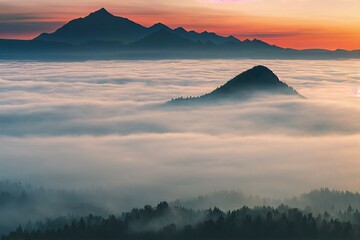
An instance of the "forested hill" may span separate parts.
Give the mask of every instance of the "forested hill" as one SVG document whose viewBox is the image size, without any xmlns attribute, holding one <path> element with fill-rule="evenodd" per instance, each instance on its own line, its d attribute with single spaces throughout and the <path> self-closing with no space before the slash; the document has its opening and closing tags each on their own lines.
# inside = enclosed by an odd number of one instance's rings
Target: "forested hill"
<svg viewBox="0 0 360 240">
<path fill-rule="evenodd" d="M 275 74 L 275 73 L 265 66 L 258 65 L 238 75 L 213 91 L 204 95 L 198 97 L 176 98 L 167 103 L 174 105 L 179 104 L 206 103 L 212 103 L 218 101 L 233 101 L 246 100 L 256 96 L 263 95 L 274 96 L 278 95 L 295 97 L 300 98 L 304 98 L 297 91 L 280 80 Z"/>
<path fill-rule="evenodd" d="M 257 207 L 252 209 L 245 207 L 234 211 L 224 212 L 216 208 L 200 211 L 176 207 L 170 207 L 165 201 L 155 207 L 147 206 L 141 209 L 134 209 L 118 217 L 110 216 L 106 218 L 90 215 L 84 218 L 70 219 L 57 219 L 25 227 L 19 227 L 8 235 L 2 237 L 2 240 L 17 240 L 22 239 L 27 240 L 90 239 L 96 240 L 117 239 L 360 239 L 360 225 L 339 219 L 333 219 L 326 213 L 314 216 L 310 213 L 305 213 L 297 209 L 282 205 L 277 208 L 267 207 Z M 360 218 L 359 213 L 355 213 L 353 217 Z"/>
</svg>

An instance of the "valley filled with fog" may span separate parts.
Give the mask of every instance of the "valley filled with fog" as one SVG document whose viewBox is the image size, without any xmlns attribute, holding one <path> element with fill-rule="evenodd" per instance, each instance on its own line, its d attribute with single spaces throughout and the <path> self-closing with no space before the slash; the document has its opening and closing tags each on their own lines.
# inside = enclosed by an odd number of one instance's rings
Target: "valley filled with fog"
<svg viewBox="0 0 360 240">
<path fill-rule="evenodd" d="M 351 60 L 341 61 L 212 60 L 163 60 L 155 61 L 22 62 L 0 62 L 0 175 L 2 179 L 48 188 L 75 189 L 95 188 L 114 189 L 134 205 L 152 202 L 197 196 L 220 190 L 238 190 L 263 197 L 279 198 L 292 196 L 321 187 L 358 191 L 360 179 L 359 147 L 360 143 L 360 61 Z M 198 106 L 164 106 L 163 104 L 172 98 L 202 95 L 211 91 L 247 69 L 260 64 L 269 67 L 282 80 L 302 94 L 306 99 L 269 96 L 246 101 Z"/>
</svg>

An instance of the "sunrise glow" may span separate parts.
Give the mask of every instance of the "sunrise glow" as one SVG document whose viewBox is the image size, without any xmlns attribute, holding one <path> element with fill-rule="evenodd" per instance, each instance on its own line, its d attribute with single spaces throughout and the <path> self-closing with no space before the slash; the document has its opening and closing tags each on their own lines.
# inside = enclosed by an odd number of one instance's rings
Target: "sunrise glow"
<svg viewBox="0 0 360 240">
<path fill-rule="evenodd" d="M 31 39 L 43 32 L 51 32 L 74 18 L 83 17 L 99 8 L 104 7 L 114 15 L 123 16 L 146 26 L 150 26 L 157 22 L 161 22 L 173 28 L 181 26 L 188 30 L 205 31 L 215 32 L 222 35 L 232 35 L 242 40 L 256 38 L 280 46 L 300 49 L 309 48 L 338 49 L 360 49 L 360 0 L 320 0 L 316 1 L 304 0 L 298 1 L 278 0 L 185 0 L 180 2 L 160 0 L 151 1 L 98 1 L 92 0 L 88 1 L 82 0 L 55 2 L 46 2 L 39 0 L 32 0 L 18 2 L 3 0 L 0 3 L 0 38 Z"/>
</svg>

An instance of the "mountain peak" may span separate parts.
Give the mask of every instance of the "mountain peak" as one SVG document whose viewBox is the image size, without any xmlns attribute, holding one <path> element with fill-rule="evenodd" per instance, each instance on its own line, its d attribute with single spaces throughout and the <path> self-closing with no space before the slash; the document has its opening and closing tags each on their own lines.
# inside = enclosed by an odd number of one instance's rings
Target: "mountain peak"
<svg viewBox="0 0 360 240">
<path fill-rule="evenodd" d="M 155 23 L 153 26 L 152 25 L 149 29 L 157 31 L 164 30 L 171 30 L 169 27 L 164 24 L 160 22 L 157 22 L 159 23 Z"/>
<path fill-rule="evenodd" d="M 268 68 L 266 66 L 258 65 L 240 74 L 212 92 L 196 98 L 185 98 L 176 99 L 170 102 L 179 103 L 185 100 L 198 101 L 205 100 L 203 101 L 224 100 L 241 100 L 248 99 L 255 95 L 259 94 L 282 95 L 290 95 L 299 97 L 303 98 L 297 91 L 283 82 Z"/>
<path fill-rule="evenodd" d="M 165 26 L 168 27 L 166 25 L 160 22 L 155 23 L 153 26 Z"/>
<path fill-rule="evenodd" d="M 266 66 L 258 65 L 240 74 L 219 88 L 215 90 L 211 93 L 204 96 L 212 95 L 218 97 L 246 98 L 247 98 L 254 94 L 259 93 L 275 94 L 286 95 L 290 95 L 301 96 L 291 87 L 290 87 L 279 79 L 277 75 Z"/>
<path fill-rule="evenodd" d="M 237 91 L 241 84 L 242 89 L 246 88 L 247 89 L 251 89 L 256 90 L 265 89 L 269 87 L 277 87 L 278 85 L 284 83 L 279 80 L 279 78 L 267 67 L 262 65 L 258 65 L 240 74 L 231 80 L 222 87 L 228 86 L 227 87 Z"/>
<path fill-rule="evenodd" d="M 102 8 L 90 14 L 89 16 L 97 16 L 101 17 L 108 16 L 114 16 L 104 8 Z"/>
<path fill-rule="evenodd" d="M 183 27 L 179 27 L 175 29 L 175 31 L 186 32 L 186 31 Z"/>
<path fill-rule="evenodd" d="M 109 41 L 117 41 L 125 44 L 134 43 L 142 39 L 152 33 L 162 30 L 171 32 L 184 39 L 186 39 L 199 46 L 204 45 L 203 49 L 213 49 L 217 46 L 228 44 L 226 46 L 240 49 L 245 47 L 245 49 L 255 47 L 264 48 L 271 47 L 261 42 L 246 42 L 242 45 L 239 44 L 242 42 L 233 37 L 226 37 L 215 34 L 217 33 L 205 31 L 201 33 L 194 31 L 188 31 L 180 27 L 174 30 L 164 24 L 159 22 L 150 27 L 145 27 L 126 18 L 113 15 L 104 8 L 100 8 L 100 9 L 91 13 L 85 17 L 78 18 L 70 21 L 52 33 L 44 33 L 35 38 L 35 40 L 39 40 L 57 42 L 62 42 L 74 44 L 81 44 L 92 40 Z M 162 42 L 166 42 L 166 39 L 161 39 Z"/>
<path fill-rule="evenodd" d="M 145 27 L 126 18 L 114 16 L 104 8 L 100 9 L 91 13 L 85 17 L 72 20 L 61 27 L 52 33 L 46 34 L 42 34 L 34 39 L 38 40 L 49 41 L 64 42 L 74 44 L 82 44 L 86 42 L 94 40 L 101 41 L 117 41 L 126 44 L 142 38 L 148 34 L 148 29 Z"/>
<path fill-rule="evenodd" d="M 267 67 L 262 65 L 259 65 L 255 66 L 252 68 L 246 71 L 247 72 L 252 73 L 250 72 L 268 74 L 276 75 Z"/>
</svg>

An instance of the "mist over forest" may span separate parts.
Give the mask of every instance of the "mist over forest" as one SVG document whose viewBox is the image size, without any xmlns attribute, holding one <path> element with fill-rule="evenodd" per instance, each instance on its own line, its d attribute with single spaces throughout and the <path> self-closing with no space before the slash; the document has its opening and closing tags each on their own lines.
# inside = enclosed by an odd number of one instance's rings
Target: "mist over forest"
<svg viewBox="0 0 360 240">
<path fill-rule="evenodd" d="M 360 62 L 355 60 L 337 61 L 168 60 L 156 61 L 22 62 L 0 62 L 0 175 L 3 180 L 0 184 L 0 217 L 0 232 L 7 239 L 63 239 L 79 234 L 78 238 L 86 238 L 89 229 L 106 232 L 116 228 L 123 229 L 114 235 L 120 237 L 124 234 L 133 239 L 145 237 L 150 231 L 155 239 L 163 236 L 183 238 L 187 231 L 205 238 L 203 230 L 217 226 L 218 233 L 223 233 L 222 221 L 233 222 L 234 231 L 245 224 L 255 224 L 258 218 L 265 230 L 277 225 L 275 237 L 284 234 L 281 227 L 304 222 L 305 227 L 294 231 L 321 236 L 336 235 L 358 237 L 360 198 L 358 192 L 358 148 L 360 141 L 359 75 L 357 71 Z M 214 90 L 242 72 L 259 64 L 267 66 L 285 83 L 307 98 L 295 98 L 288 96 L 263 95 L 241 101 L 216 102 L 204 105 L 169 106 L 164 104 L 174 98 L 201 96 Z M 133 235 L 131 221 L 141 230 L 138 236 Z M 159 203 L 167 207 L 165 212 L 158 210 Z M 177 213 L 169 218 L 168 211 Z M 155 228 L 146 228 L 154 222 Z M 190 229 L 184 221 L 192 224 Z"/>
<path fill-rule="evenodd" d="M 357 165 L 360 125 L 360 111 L 358 103 L 359 76 L 357 71 L 360 61 L 322 61 L 184 60 L 160 61 L 21 62 L 1 62 L 0 111 L 1 168 L 0 174 L 3 178 L 51 188 L 82 188 L 92 186 L 118 187 L 130 195 L 141 194 L 142 198 L 154 201 L 199 195 L 222 190 L 242 190 L 255 195 L 260 194 L 272 197 L 289 197 L 326 186 L 330 188 L 358 191 L 356 183 L 360 180 Z M 197 106 L 162 107 L 170 99 L 185 96 L 199 96 L 210 92 L 247 69 L 260 64 L 268 67 L 283 81 L 307 98 L 299 99 L 277 96 L 269 96 L 245 101 Z"/>
<path fill-rule="evenodd" d="M 360 31 L 360 0 L 185 0 L 179 1 L 147 0 L 100 1 L 96 0 L 49 1 L 39 0 L 0 0 L 0 240 L 317 240 L 360 240 Z"/>
<path fill-rule="evenodd" d="M 134 208 L 141 208 L 148 205 L 157 205 L 157 202 L 149 202 L 144 199 L 135 199 L 115 189 L 91 188 L 78 190 L 72 189 L 52 189 L 27 185 L 17 182 L 4 181 L 0 181 L 0 216 L 7 216 L 0 221 L 0 234 L 6 234 L 14 230 L 20 225 L 24 228 L 35 228 L 40 226 L 57 227 L 70 223 L 75 220 L 92 215 L 106 218 L 110 215 L 120 216 L 125 212 L 130 211 Z M 239 191 L 219 191 L 200 196 L 195 196 L 185 199 L 168 199 L 167 204 L 174 209 L 188 209 L 192 211 L 194 216 L 174 223 L 183 227 L 188 224 L 201 222 L 205 217 L 206 210 L 217 208 L 224 212 L 244 208 L 257 208 L 262 207 L 277 208 L 298 209 L 305 214 L 310 213 L 314 215 L 325 214 L 329 218 L 339 219 L 343 221 L 350 221 L 355 224 L 360 224 L 360 194 L 346 191 L 329 190 L 328 188 L 323 188 L 286 199 L 277 199 L 254 195 L 250 195 Z M 165 220 L 159 225 L 163 227 L 172 223 L 171 220 Z M 149 225 L 156 223 L 150 221 Z M 138 223 L 140 228 L 144 226 Z M 158 227 L 157 231 L 162 228 Z"/>
</svg>

